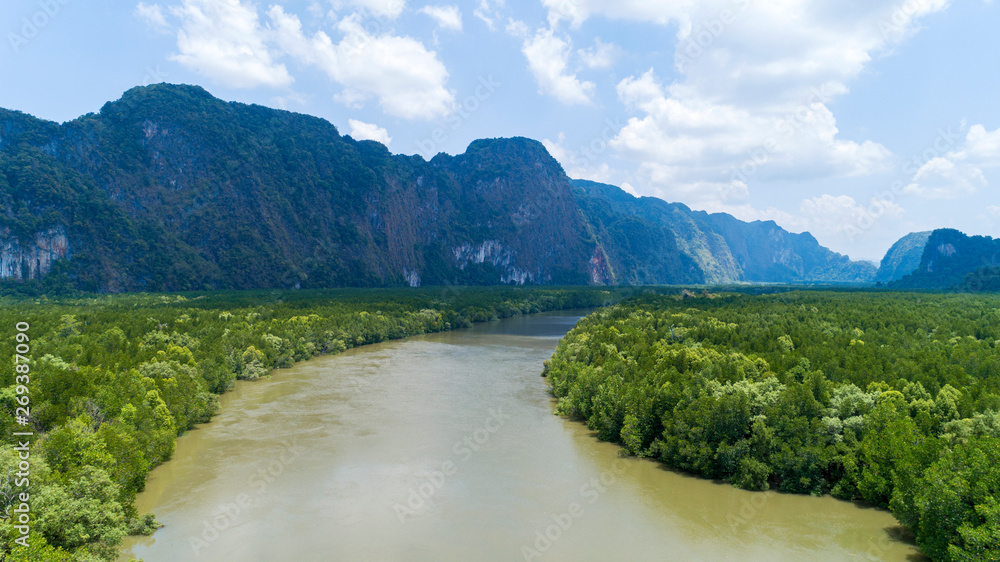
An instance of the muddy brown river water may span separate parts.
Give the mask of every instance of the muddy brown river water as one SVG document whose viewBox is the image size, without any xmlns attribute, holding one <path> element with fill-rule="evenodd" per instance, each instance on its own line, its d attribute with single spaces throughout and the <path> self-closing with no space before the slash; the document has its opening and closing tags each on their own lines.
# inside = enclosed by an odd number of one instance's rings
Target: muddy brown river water
<svg viewBox="0 0 1000 562">
<path fill-rule="evenodd" d="M 562 335 L 572 327 L 580 313 L 549 313 L 478 325 L 470 329 L 368 346 L 303 362 L 261 381 L 242 383 L 223 397 L 220 415 L 180 438 L 173 459 L 154 469 L 137 501 L 140 512 L 153 511 L 165 526 L 150 537 L 130 538 L 124 552 L 149 562 L 193 560 L 218 561 L 444 561 L 735 560 L 758 561 L 851 560 L 921 560 L 915 547 L 894 539 L 899 526 L 889 513 L 833 499 L 746 491 L 666 470 L 653 461 L 619 458 L 617 446 L 597 441 L 584 425 L 556 417 L 541 370 Z"/>
</svg>

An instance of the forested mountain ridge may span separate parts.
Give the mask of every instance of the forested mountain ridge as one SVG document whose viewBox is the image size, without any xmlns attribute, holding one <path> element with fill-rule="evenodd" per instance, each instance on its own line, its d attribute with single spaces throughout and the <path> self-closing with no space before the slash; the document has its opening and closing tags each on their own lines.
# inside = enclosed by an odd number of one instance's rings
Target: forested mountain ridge
<svg viewBox="0 0 1000 562">
<path fill-rule="evenodd" d="M 48 288 L 74 287 L 94 291 L 225 289 L 450 284 L 596 284 L 871 281 L 875 267 L 826 250 L 810 234 L 791 234 L 772 223 L 743 223 L 728 215 L 710 215 L 652 198 L 628 201 L 617 187 L 571 181 L 539 142 L 523 138 L 477 140 L 457 157 L 441 153 L 429 161 L 417 156 L 394 155 L 378 142 L 352 140 L 322 118 L 221 100 L 197 86 L 160 84 L 134 88 L 96 112 L 60 125 L 14 111 L 0 110 L 0 278 L 42 279 Z"/>
<path fill-rule="evenodd" d="M 932 232 L 923 248 L 919 264 L 915 270 L 890 285 L 889 287 L 907 289 L 930 289 L 991 290 L 993 283 L 982 281 L 993 276 L 990 272 L 1000 266 L 1000 239 L 994 239 L 988 236 L 969 236 L 957 230 L 951 229 L 940 229 Z"/>
<path fill-rule="evenodd" d="M 100 111 L 59 126 L 8 113 L 0 116 L 5 133 L 3 171 L 14 183 L 4 217 L 10 223 L 27 216 L 44 232 L 56 224 L 67 231 L 70 261 L 62 268 L 77 286 L 104 291 L 215 288 L 373 286 L 439 283 L 494 284 L 503 282 L 581 284 L 605 280 L 599 268 L 588 263 L 596 244 L 588 241 L 561 169 L 539 143 L 525 139 L 484 140 L 473 143 L 465 154 L 455 157 L 440 155 L 429 162 L 417 157 L 393 156 L 380 144 L 341 136 L 333 125 L 314 117 L 217 100 L 199 87 L 162 85 L 133 89 Z M 69 204 L 83 193 L 93 194 L 94 206 L 117 212 L 114 222 L 131 231 L 117 241 L 122 254 L 100 252 L 116 243 L 90 233 Z M 40 207 L 33 193 L 50 184 L 54 193 L 49 204 Z M 29 227 L 10 232 L 23 246 L 34 234 Z M 39 172 L 28 178 L 19 173 L 18 162 Z"/>
<path fill-rule="evenodd" d="M 681 203 L 669 203 L 654 197 L 635 197 L 614 186 L 582 180 L 573 180 L 574 193 L 581 208 L 601 240 L 620 282 L 631 284 L 666 283 L 704 283 L 717 284 L 750 281 L 754 282 L 817 283 L 870 282 L 875 275 L 875 266 L 868 262 L 855 262 L 822 246 L 810 233 L 793 234 L 783 229 L 772 221 L 743 222 L 725 213 L 710 214 L 703 211 L 694 211 Z"/>
</svg>

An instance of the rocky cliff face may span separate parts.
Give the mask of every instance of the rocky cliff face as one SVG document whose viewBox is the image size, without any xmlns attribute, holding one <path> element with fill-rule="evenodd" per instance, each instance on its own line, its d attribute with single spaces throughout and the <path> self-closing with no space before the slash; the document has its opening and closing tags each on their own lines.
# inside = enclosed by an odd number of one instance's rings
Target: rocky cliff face
<svg viewBox="0 0 1000 562">
<path fill-rule="evenodd" d="M 17 270 L 40 276 L 56 270 L 72 284 L 90 290 L 113 291 L 468 284 L 604 284 L 840 281 L 865 279 L 867 268 L 820 247 L 810 235 L 791 235 L 772 223 L 743 223 L 726 215 L 710 215 L 652 198 L 635 200 L 614 186 L 572 182 L 539 142 L 522 138 L 477 140 L 458 156 L 441 154 L 431 159 L 390 154 L 382 144 L 342 136 L 329 122 L 310 116 L 218 100 L 199 87 L 163 84 L 133 89 L 95 113 L 61 125 L 0 109 L 0 227 L 12 233 L 4 264 L 13 279 Z M 62 233 L 62 241 L 36 251 L 39 241 L 30 237 L 52 230 Z"/>
<path fill-rule="evenodd" d="M 17 280 L 40 279 L 50 272 L 55 261 L 67 258 L 69 254 L 69 245 L 65 232 L 61 226 L 37 233 L 25 243 L 10 234 L 9 229 L 5 232 L 0 232 L 0 279 L 12 279 Z"/>
</svg>

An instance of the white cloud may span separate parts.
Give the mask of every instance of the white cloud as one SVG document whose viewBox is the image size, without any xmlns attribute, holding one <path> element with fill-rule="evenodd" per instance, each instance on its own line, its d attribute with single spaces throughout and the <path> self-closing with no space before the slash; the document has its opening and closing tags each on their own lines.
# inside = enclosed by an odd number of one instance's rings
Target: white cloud
<svg viewBox="0 0 1000 562">
<path fill-rule="evenodd" d="M 296 104 L 301 106 L 305 106 L 307 102 L 307 97 L 301 94 L 292 92 L 286 95 L 280 96 L 276 96 L 271 99 L 272 104 L 280 109 L 287 110 L 291 104 Z"/>
<path fill-rule="evenodd" d="M 620 187 L 626 192 L 635 197 L 640 197 L 640 195 L 635 189 L 632 185 L 627 182 L 623 182 Z"/>
<path fill-rule="evenodd" d="M 368 123 L 353 119 L 349 119 L 348 123 L 351 129 L 350 136 L 357 140 L 371 140 L 376 141 L 388 146 L 392 139 L 385 128 L 379 127 L 377 125 Z"/>
<path fill-rule="evenodd" d="M 310 0 L 310 1 L 306 8 L 307 11 L 313 19 L 320 20 L 327 16 L 331 11 L 327 8 L 320 4 L 318 0 Z"/>
<path fill-rule="evenodd" d="M 159 31 L 167 30 L 169 26 L 162 11 L 161 5 L 155 4 L 150 5 L 140 1 L 133 12 L 137 17 L 145 22 L 151 27 Z"/>
<path fill-rule="evenodd" d="M 978 168 L 967 164 L 956 163 L 946 157 L 939 157 L 930 160 L 918 170 L 911 183 L 904 188 L 904 193 L 927 199 L 954 199 L 976 193 L 980 187 L 987 185 L 983 172 Z"/>
<path fill-rule="evenodd" d="M 965 146 L 953 154 L 954 159 L 968 161 L 987 165 L 991 163 L 1000 163 L 1000 128 L 991 132 L 986 131 L 984 125 L 978 124 L 972 126 L 967 134 Z"/>
<path fill-rule="evenodd" d="M 732 206 L 746 205 L 750 195 L 748 187 L 744 182 L 738 180 L 726 181 L 694 181 L 681 184 L 670 193 L 678 196 L 677 198 L 698 209 L 710 210 L 723 210 Z"/>
<path fill-rule="evenodd" d="M 604 69 L 612 67 L 618 55 L 619 48 L 615 44 L 602 42 L 599 38 L 595 38 L 594 44 L 591 48 L 578 50 L 577 53 L 585 67 L 592 69 Z"/>
<path fill-rule="evenodd" d="M 987 207 L 987 212 L 995 216 L 1000 217 L 1000 206 L 999 206 L 992 205 Z"/>
<path fill-rule="evenodd" d="M 954 199 L 976 194 L 980 189 L 990 185 L 982 169 L 1000 166 L 1000 128 L 989 133 L 981 124 L 970 126 L 963 146 L 944 155 L 929 160 L 915 173 L 910 184 L 903 189 L 905 193 L 925 199 Z"/>
<path fill-rule="evenodd" d="M 525 40 L 522 51 L 527 59 L 529 67 L 539 86 L 540 93 L 552 95 L 566 105 L 590 104 L 595 87 L 594 83 L 579 80 L 575 75 L 566 71 L 571 48 L 567 41 L 554 35 L 553 29 L 539 29 L 534 37 Z"/>
<path fill-rule="evenodd" d="M 622 79 L 617 88 L 619 101 L 634 113 L 611 143 L 618 155 L 638 163 L 636 181 L 675 200 L 696 193 L 698 199 L 727 205 L 735 192 L 731 186 L 742 184 L 750 188 L 779 180 L 813 180 L 866 176 L 886 172 L 896 164 L 890 151 L 874 140 L 843 137 L 831 103 L 849 91 L 848 85 L 864 71 L 874 57 L 886 52 L 915 31 L 922 17 L 946 8 L 950 0 L 921 0 L 900 10 L 898 0 L 874 0 L 842 9 L 818 0 L 782 0 L 778 2 L 752 2 L 745 0 L 705 0 L 700 2 L 669 0 L 543 0 L 555 37 L 561 25 L 578 26 L 593 17 L 633 21 L 676 28 L 674 68 L 661 73 L 678 77 L 662 82 L 654 69 Z M 580 51 L 581 60 L 586 66 L 590 52 Z"/>
<path fill-rule="evenodd" d="M 900 218 L 903 214 L 903 209 L 893 202 L 872 198 L 867 206 L 859 203 L 853 198 L 847 195 L 835 196 L 824 194 L 819 196 L 803 200 L 799 209 L 801 215 L 808 223 L 808 230 L 818 235 L 839 234 L 848 234 L 866 228 L 874 221 L 883 217 Z"/>
<path fill-rule="evenodd" d="M 474 16 L 483 21 L 491 31 L 496 29 L 496 23 L 501 17 L 500 11 L 504 6 L 506 0 L 479 0 L 479 5 L 473 12 Z"/>
<path fill-rule="evenodd" d="M 574 151 L 566 146 L 566 135 L 560 131 L 555 142 L 547 138 L 542 140 L 543 145 L 552 157 L 560 163 L 569 177 L 575 179 L 582 179 L 604 183 L 610 183 L 614 175 L 613 171 L 606 162 L 597 163 L 591 158 L 586 157 L 578 151 Z"/>
<path fill-rule="evenodd" d="M 630 108 L 640 108 L 656 100 L 664 97 L 664 91 L 655 76 L 652 68 L 638 78 L 629 77 L 621 81 L 616 88 L 620 101 Z"/>
<path fill-rule="evenodd" d="M 177 36 L 178 54 L 170 55 L 170 59 L 200 74 L 231 87 L 250 88 L 261 86 L 276 87 L 287 87 L 294 81 L 284 65 L 276 62 L 266 43 L 267 31 L 260 26 L 256 9 L 237 0 L 184 0 L 182 4 L 171 8 L 170 12 L 182 21 Z"/>
<path fill-rule="evenodd" d="M 458 7 L 454 5 L 448 6 L 432 6 L 428 5 L 419 10 L 436 21 L 439 28 L 455 31 L 461 31 L 463 27 L 461 13 Z"/>
<path fill-rule="evenodd" d="M 820 97 L 804 99 L 798 107 L 781 105 L 771 110 L 750 107 L 737 103 L 719 103 L 699 95 L 691 88 L 681 84 L 662 85 L 651 69 L 641 76 L 625 78 L 616 86 L 620 101 L 641 115 L 630 119 L 610 144 L 622 155 L 639 163 L 639 175 L 648 183 L 666 191 L 666 197 L 695 204 L 690 198 L 693 193 L 700 194 L 701 205 L 712 203 L 705 196 L 713 193 L 720 197 L 731 197 L 733 185 L 791 176 L 801 179 L 829 176 L 859 176 L 887 170 L 890 152 L 879 144 L 838 139 L 835 119 Z M 705 191 L 706 184 L 722 187 Z"/>
<path fill-rule="evenodd" d="M 335 10 L 341 10 L 347 8 L 359 9 L 367 12 L 376 17 L 391 19 L 395 19 L 399 17 L 404 10 L 406 4 L 405 0 L 332 0 L 331 4 Z"/>
<path fill-rule="evenodd" d="M 509 18 L 505 30 L 507 34 L 523 40 L 527 38 L 530 32 L 528 26 L 522 21 Z"/>
<path fill-rule="evenodd" d="M 865 231 L 882 218 L 901 218 L 905 211 L 894 203 L 874 198 L 866 205 L 858 202 L 852 197 L 845 195 L 836 196 L 828 194 L 824 194 L 802 200 L 795 214 L 771 207 L 761 210 L 754 208 L 748 203 L 737 205 L 718 205 L 707 210 L 714 212 L 726 212 L 744 221 L 765 221 L 772 220 L 792 232 L 808 232 L 821 239 L 837 238 L 851 242 L 855 240 L 858 234 Z"/>
<path fill-rule="evenodd" d="M 843 21 L 850 18 L 843 9 L 824 2 L 805 0 L 784 0 L 767 3 L 758 3 L 751 0 L 700 1 L 684 0 L 542 0 L 542 4 L 547 8 L 549 21 L 557 24 L 564 20 L 576 27 L 593 16 L 601 16 L 614 20 L 638 21 L 663 25 L 678 23 L 683 33 L 685 28 L 690 29 L 696 23 L 721 17 L 724 10 L 735 12 L 752 8 L 773 15 L 786 14 L 789 20 L 794 20 L 804 6 L 820 17 L 832 21 Z M 879 13 L 869 21 L 875 33 L 887 40 L 899 40 L 912 31 L 914 23 L 926 14 L 938 11 L 947 6 L 950 0 L 912 0 L 904 2 L 879 0 L 871 3 L 871 8 L 862 4 L 851 4 L 852 9 L 876 9 Z M 799 30 L 789 29 L 784 32 L 805 34 L 809 31 L 801 25 L 812 23 L 807 20 L 799 20 Z"/>
<path fill-rule="evenodd" d="M 386 34 L 372 35 L 365 30 L 356 14 L 341 19 L 336 27 L 344 36 L 337 44 L 324 31 L 318 31 L 311 37 L 307 37 L 297 16 L 285 13 L 281 6 L 273 6 L 269 13 L 275 29 L 277 44 L 288 54 L 303 63 L 317 66 L 344 88 L 337 98 L 350 105 L 360 104 L 372 97 L 377 98 L 380 105 L 387 114 L 409 119 L 432 119 L 450 114 L 455 103 L 454 94 L 445 87 L 449 72 L 434 52 L 426 49 L 423 44 L 414 39 Z"/>
<path fill-rule="evenodd" d="M 769 207 L 763 210 L 754 207 L 748 203 L 737 205 L 715 205 L 704 210 L 714 213 L 727 213 L 740 220 L 748 222 L 759 221 L 773 221 L 792 232 L 801 232 L 807 230 L 808 221 L 800 217 L 774 207 Z"/>
</svg>

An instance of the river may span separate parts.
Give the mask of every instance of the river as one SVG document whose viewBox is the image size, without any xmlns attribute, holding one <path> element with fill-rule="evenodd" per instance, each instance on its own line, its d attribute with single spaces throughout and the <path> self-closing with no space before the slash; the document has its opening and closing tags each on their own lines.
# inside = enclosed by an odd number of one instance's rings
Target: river
<svg viewBox="0 0 1000 562">
<path fill-rule="evenodd" d="M 149 562 L 189 560 L 224 561 L 436 561 L 738 560 L 757 561 L 846 560 L 921 560 L 917 548 L 894 539 L 900 528 L 890 513 L 832 499 L 743 490 L 666 470 L 653 461 L 619 457 L 617 446 L 597 441 L 584 425 L 553 416 L 553 402 L 539 373 L 562 335 L 572 327 L 580 314 L 548 313 L 477 325 L 473 328 L 362 347 L 302 362 L 260 381 L 241 383 L 221 398 L 221 412 L 210 422 L 179 438 L 173 459 L 154 469 L 137 501 L 140 512 L 153 511 L 165 526 L 150 537 L 129 538 L 125 552 Z"/>
</svg>

